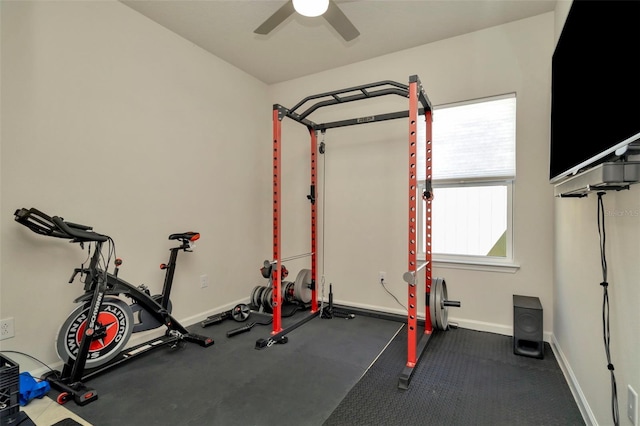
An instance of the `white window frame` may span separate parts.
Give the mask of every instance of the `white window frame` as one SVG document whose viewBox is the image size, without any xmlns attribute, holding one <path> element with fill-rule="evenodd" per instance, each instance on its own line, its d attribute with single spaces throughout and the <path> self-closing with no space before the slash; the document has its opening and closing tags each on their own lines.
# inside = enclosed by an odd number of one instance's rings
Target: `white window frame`
<svg viewBox="0 0 640 426">
<path fill-rule="evenodd" d="M 432 185 L 434 196 L 433 203 L 437 202 L 438 188 L 448 188 L 478 186 L 491 186 L 498 185 L 507 187 L 507 217 L 506 244 L 506 257 L 501 257 L 470 255 L 457 255 L 432 252 L 432 260 L 435 267 L 439 267 L 513 273 L 519 269 L 519 265 L 515 262 L 513 220 L 513 205 L 515 177 L 511 179 L 479 179 L 453 182 L 442 180 L 433 180 Z M 423 247 L 424 237 L 423 220 L 418 220 L 419 244 L 418 259 L 424 261 L 426 257 Z M 418 194 L 420 200 L 426 183 L 422 179 L 419 183 Z M 420 218 L 424 218 L 424 202 L 418 204 L 418 214 Z M 486 98 L 487 102 L 496 99 L 497 97 Z M 437 118 L 437 108 L 433 116 Z M 434 222 L 433 226 L 438 226 Z"/>
</svg>

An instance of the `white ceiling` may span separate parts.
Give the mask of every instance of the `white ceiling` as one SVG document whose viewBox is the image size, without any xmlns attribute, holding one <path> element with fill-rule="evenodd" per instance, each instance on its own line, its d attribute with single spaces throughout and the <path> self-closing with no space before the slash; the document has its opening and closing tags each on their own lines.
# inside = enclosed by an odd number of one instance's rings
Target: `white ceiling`
<svg viewBox="0 0 640 426">
<path fill-rule="evenodd" d="M 291 16 L 268 35 L 263 36 L 252 33 L 257 27 L 283 5 L 286 0 L 120 0 L 121 2 L 195 44 L 268 84 L 284 81 L 455 36 L 552 11 L 557 0 L 414 0 L 410 1 L 392 0 L 336 0 L 337 4 L 360 32 L 360 36 L 346 43 L 322 17 L 308 18 L 295 14 Z"/>
</svg>

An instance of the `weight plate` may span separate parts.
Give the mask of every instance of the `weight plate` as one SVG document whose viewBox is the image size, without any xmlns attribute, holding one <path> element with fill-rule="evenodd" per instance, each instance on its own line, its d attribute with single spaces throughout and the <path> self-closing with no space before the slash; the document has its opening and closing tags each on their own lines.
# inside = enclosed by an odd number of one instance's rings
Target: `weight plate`
<svg viewBox="0 0 640 426">
<path fill-rule="evenodd" d="M 297 300 L 303 303 L 310 303 L 312 296 L 312 292 L 310 288 L 311 282 L 311 270 L 307 269 L 301 269 L 296 278 L 294 286 L 294 294 Z"/>
<path fill-rule="evenodd" d="M 437 278 L 433 278 L 432 280 L 429 298 L 429 303 L 431 323 L 433 328 L 437 328 L 436 312 L 436 308 L 437 304 L 436 305 L 437 285 Z"/>
<path fill-rule="evenodd" d="M 446 330 L 447 324 L 447 315 L 446 308 L 443 303 L 446 299 L 446 284 L 444 284 L 444 279 L 440 278 L 433 278 L 432 283 L 430 297 L 430 314 L 433 328 L 440 330 Z"/>
<path fill-rule="evenodd" d="M 238 304 L 232 309 L 231 314 L 232 318 L 236 321 L 240 322 L 244 321 L 249 317 L 250 313 L 250 309 L 248 305 L 244 304 Z"/>
<path fill-rule="evenodd" d="M 253 289 L 250 296 L 250 301 L 252 305 L 258 307 L 260 306 L 258 296 L 257 298 L 258 292 L 262 287 L 263 286 L 257 286 L 253 288 Z"/>
<path fill-rule="evenodd" d="M 263 295 L 265 291 L 268 288 L 265 286 L 260 286 L 257 291 L 255 297 L 255 306 L 259 308 L 262 306 L 262 301 Z"/>
<path fill-rule="evenodd" d="M 264 296 L 268 289 L 268 287 L 264 286 L 258 291 L 257 300 L 258 298 L 258 306 L 261 307 L 266 308 L 266 306 L 264 303 Z"/>
<path fill-rule="evenodd" d="M 442 281 L 439 277 L 436 282 L 437 292 L 437 297 L 435 302 L 436 306 L 436 325 L 438 330 L 442 330 L 442 325 L 441 321 L 442 315 Z"/>
<path fill-rule="evenodd" d="M 431 322 L 434 329 L 442 330 L 444 331 L 448 329 L 448 308 L 445 304 L 448 299 L 446 284 L 445 280 L 442 278 L 433 278 L 431 287 L 429 305 Z"/>
<path fill-rule="evenodd" d="M 442 278 L 441 291 L 441 319 L 440 317 L 441 330 L 448 330 L 448 308 L 444 304 L 448 299 L 447 289 L 445 280 Z"/>
<path fill-rule="evenodd" d="M 270 287 L 265 287 L 262 293 L 262 305 L 265 309 L 269 309 L 269 310 L 273 308 L 272 300 L 273 294 L 273 289 Z"/>
<path fill-rule="evenodd" d="M 295 300 L 294 291 L 294 282 L 283 282 L 282 285 L 282 297 L 283 303 L 287 302 L 290 303 L 294 301 Z"/>
</svg>

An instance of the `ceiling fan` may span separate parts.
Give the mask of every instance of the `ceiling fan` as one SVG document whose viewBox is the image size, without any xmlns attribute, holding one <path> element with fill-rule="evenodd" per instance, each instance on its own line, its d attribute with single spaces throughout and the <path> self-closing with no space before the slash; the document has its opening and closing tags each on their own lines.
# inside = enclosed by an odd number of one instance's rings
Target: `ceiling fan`
<svg viewBox="0 0 640 426">
<path fill-rule="evenodd" d="M 345 41 L 350 41 L 357 37 L 360 33 L 333 0 L 289 0 L 257 28 L 254 31 L 254 33 L 264 35 L 268 34 L 295 12 L 305 16 L 313 17 L 322 15 L 331 26 L 343 37 Z M 305 7 L 310 7 L 309 11 L 305 11 Z"/>
</svg>

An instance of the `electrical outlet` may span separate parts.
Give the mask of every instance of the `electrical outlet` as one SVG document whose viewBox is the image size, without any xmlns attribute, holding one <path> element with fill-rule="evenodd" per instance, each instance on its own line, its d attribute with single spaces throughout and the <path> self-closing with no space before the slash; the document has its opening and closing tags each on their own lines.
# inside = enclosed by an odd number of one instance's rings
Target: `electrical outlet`
<svg viewBox="0 0 640 426">
<path fill-rule="evenodd" d="M 384 272 L 380 271 L 379 274 L 378 282 L 381 283 L 385 282 L 386 284 L 386 272 Z"/>
<path fill-rule="evenodd" d="M 6 318 L 8 319 L 4 319 L 0 320 L 0 340 L 8 339 L 14 337 L 14 319 L 12 318 Z"/>
<path fill-rule="evenodd" d="M 209 285 L 209 280 L 207 275 L 205 274 L 200 276 L 200 284 L 201 288 L 207 288 Z"/>
<path fill-rule="evenodd" d="M 627 414 L 633 426 L 638 426 L 638 396 L 636 391 L 628 384 L 628 395 L 627 410 Z"/>
</svg>

